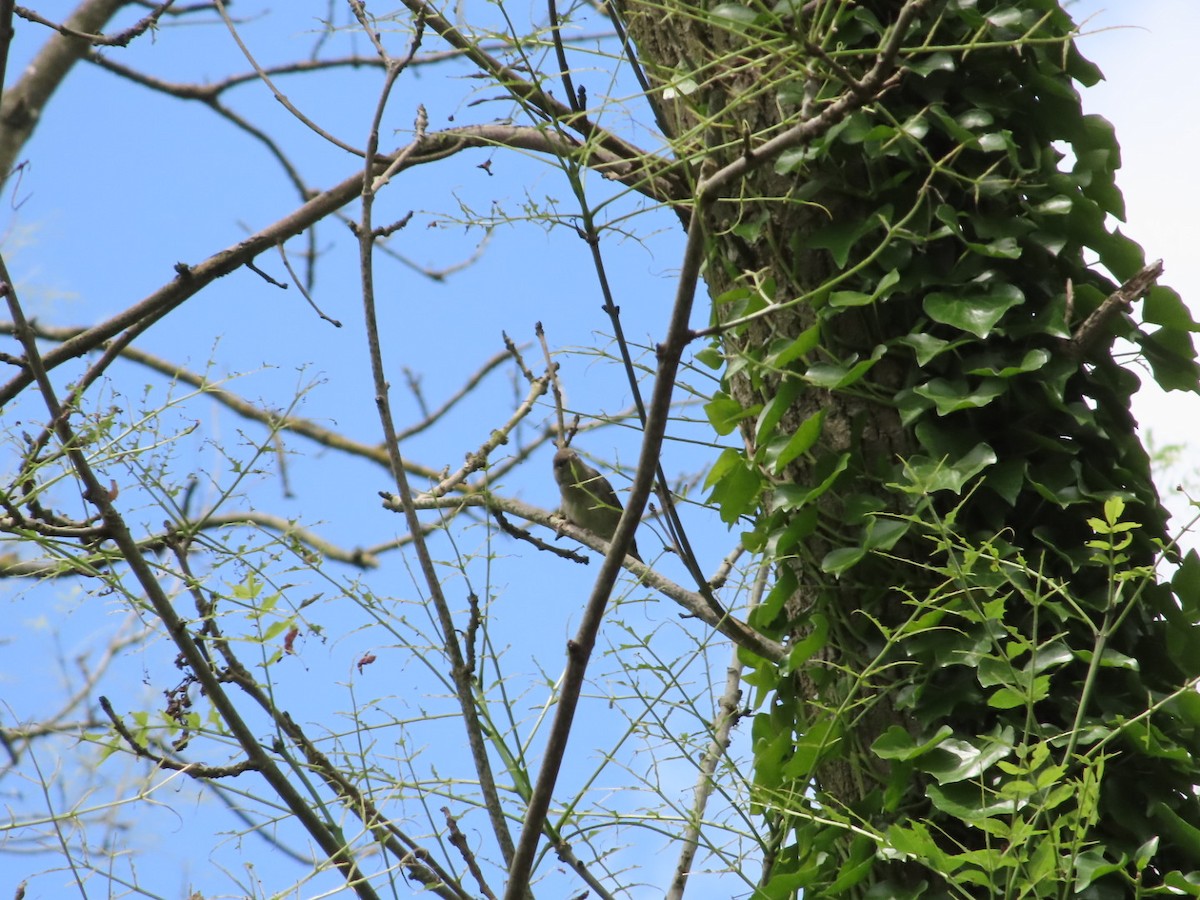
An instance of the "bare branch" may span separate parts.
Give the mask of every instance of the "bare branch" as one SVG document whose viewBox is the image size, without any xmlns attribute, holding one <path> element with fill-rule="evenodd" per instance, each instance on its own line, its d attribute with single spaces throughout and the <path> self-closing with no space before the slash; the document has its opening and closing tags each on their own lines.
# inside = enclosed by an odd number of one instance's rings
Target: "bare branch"
<svg viewBox="0 0 1200 900">
<path fill-rule="evenodd" d="M 45 355 L 44 364 L 49 371 L 66 361 L 84 354 L 128 327 L 141 323 L 156 321 L 194 296 L 218 278 L 227 275 L 254 259 L 258 254 L 302 232 L 316 222 L 355 199 L 361 189 L 361 175 L 356 175 L 319 194 L 289 215 L 255 234 L 193 266 L 180 263 L 176 266 L 177 277 L 143 300 L 115 316 L 86 330 Z M 399 156 L 404 155 L 406 168 L 442 159 L 468 148 L 501 145 L 558 155 L 579 152 L 581 148 L 561 136 L 536 129 L 504 125 L 483 125 L 448 130 L 424 136 L 419 153 L 412 144 L 393 156 L 380 157 L 378 166 L 385 169 Z M 634 164 L 598 153 L 594 149 L 587 154 L 589 164 L 599 171 L 624 183 L 628 179 L 636 181 Z M 33 380 L 28 371 L 23 371 L 0 388 L 0 406 L 7 404 Z"/>
<path fill-rule="evenodd" d="M 748 650 L 766 659 L 778 662 L 786 657 L 786 648 L 756 631 L 748 625 L 728 614 L 718 615 L 703 595 L 686 589 L 630 556 L 621 556 L 620 564 L 637 576 L 642 583 L 658 591 L 682 607 L 688 617 L 694 617 Z M 610 544 L 589 531 L 579 527 L 543 508 L 491 493 L 475 493 L 470 495 L 435 498 L 419 495 L 413 498 L 414 509 L 421 510 L 479 507 L 511 514 L 543 526 L 585 545 L 609 558 L 616 540 Z M 398 512 L 403 507 L 398 497 L 381 491 L 384 507 Z"/>
<path fill-rule="evenodd" d="M 41 16 L 29 9 L 19 6 L 15 8 L 16 14 L 30 21 L 51 28 L 65 36 L 81 39 L 92 46 L 125 47 L 134 39 L 157 25 L 159 19 L 172 5 L 175 0 L 166 0 L 159 4 L 146 16 L 130 27 L 111 36 L 95 33 L 87 33 L 76 29 L 66 24 L 60 24 Z"/>
<path fill-rule="evenodd" d="M 1104 325 L 1117 313 L 1145 295 L 1153 286 L 1164 270 L 1162 259 L 1149 263 L 1111 294 L 1081 323 L 1069 340 L 1064 342 L 1066 356 L 1077 362 L 1082 362 L 1096 345 L 1104 331 Z M 1070 285 L 1067 297 L 1071 296 Z"/>
<path fill-rule="evenodd" d="M 494 776 L 485 738 L 477 710 L 473 677 L 466 664 L 452 613 L 433 563 L 415 507 L 390 404 L 390 392 L 383 361 L 374 284 L 373 248 L 376 238 L 372 225 L 373 205 L 377 192 L 410 155 L 415 154 L 425 139 L 425 109 L 419 105 L 415 125 L 416 139 L 377 176 L 372 165 L 365 165 L 361 178 L 361 217 L 358 231 L 361 290 L 375 400 L 393 480 L 399 491 L 400 501 L 419 564 L 441 632 L 442 648 L 450 664 L 450 675 L 487 814 L 505 862 L 512 859 L 513 843 Z M 389 63 L 387 79 L 379 98 L 367 143 L 368 159 L 374 159 L 383 115 L 392 88 L 403 67 L 403 63 Z M 418 32 L 410 58 L 420 37 Z"/>
<path fill-rule="evenodd" d="M 0 98 L 0 184 L 5 181 L 14 168 L 22 149 L 32 134 L 46 104 L 76 63 L 88 53 L 91 46 L 88 40 L 74 35 L 96 33 L 129 0 L 85 0 L 63 24 L 69 33 L 53 35 L 24 70 L 23 77 Z"/>
</svg>

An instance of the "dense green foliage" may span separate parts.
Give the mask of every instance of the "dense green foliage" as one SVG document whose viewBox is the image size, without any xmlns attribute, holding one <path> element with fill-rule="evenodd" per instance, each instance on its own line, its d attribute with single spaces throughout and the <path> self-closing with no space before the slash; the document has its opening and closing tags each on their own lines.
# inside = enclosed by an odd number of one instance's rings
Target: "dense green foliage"
<svg viewBox="0 0 1200 900">
<path fill-rule="evenodd" d="M 753 453 L 727 452 L 710 479 L 727 520 L 753 516 L 748 544 L 785 564 L 755 623 L 772 636 L 796 639 L 789 672 L 757 671 L 756 774 L 762 808 L 776 820 L 779 844 L 763 897 L 838 896 L 870 887 L 872 896 L 1128 896 L 1174 887 L 1200 895 L 1200 805 L 1197 801 L 1200 652 L 1200 559 L 1171 552 L 1159 501 L 1129 407 L 1143 363 L 1164 388 L 1197 390 L 1191 318 L 1173 290 L 1153 286 L 1136 319 L 1126 304 L 1080 328 L 1109 295 L 1146 265 L 1141 247 L 1107 223 L 1123 216 L 1117 140 L 1105 119 L 1083 115 L 1076 85 L 1094 84 L 1100 73 L 1072 46 L 1072 22 L 1054 1 L 929 4 L 904 37 L 901 80 L 882 100 L 846 117 L 819 140 L 780 159 L 775 171 L 802 184 L 788 201 L 829 211 L 810 230 L 793 232 L 779 265 L 792 269 L 744 280 L 716 300 L 724 323 L 791 301 L 815 314 L 788 338 L 757 347 L 736 327 L 719 348 L 738 347 L 728 379 L 749 376 L 764 400 L 751 408 L 723 393 L 708 408 L 719 431 L 742 421 Z M 809 59 L 823 98 L 835 96 L 848 72 L 861 78 L 886 40 L 894 4 L 820 5 L 807 37 L 824 53 Z M 730 17 L 757 48 L 795 54 L 797 24 L 765 13 Z M 830 760 L 848 757 L 861 791 L 805 793 Z M 844 397 L 859 405 L 849 445 L 821 425 Z M 897 418 L 907 449 L 894 456 L 872 439 Z M 817 394 L 801 427 L 781 425 L 782 409 Z M 876 715 L 870 749 L 852 743 Z M 753 247 L 763 234 L 744 226 L 737 237 Z M 802 296 L 780 296 L 785 282 L 808 288 Z M 832 272 L 816 286 L 799 273 Z"/>
</svg>

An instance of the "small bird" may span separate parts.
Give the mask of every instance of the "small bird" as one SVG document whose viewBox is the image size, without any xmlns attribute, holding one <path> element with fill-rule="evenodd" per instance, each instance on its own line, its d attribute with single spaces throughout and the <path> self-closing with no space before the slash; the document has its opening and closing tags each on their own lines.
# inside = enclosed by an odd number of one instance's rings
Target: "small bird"
<svg viewBox="0 0 1200 900">
<path fill-rule="evenodd" d="M 562 513 L 570 522 L 591 532 L 607 541 L 611 541 L 623 512 L 623 507 L 614 489 L 605 477 L 585 463 L 573 449 L 563 448 L 556 452 L 553 461 L 555 478 L 560 488 Z M 635 540 L 630 546 L 629 554 L 641 563 Z"/>
</svg>

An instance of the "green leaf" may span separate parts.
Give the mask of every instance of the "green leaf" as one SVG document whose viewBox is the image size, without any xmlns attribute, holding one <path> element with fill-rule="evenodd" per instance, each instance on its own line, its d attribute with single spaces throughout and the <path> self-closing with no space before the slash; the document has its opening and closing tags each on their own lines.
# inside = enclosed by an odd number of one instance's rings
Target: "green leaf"
<svg viewBox="0 0 1200 900">
<path fill-rule="evenodd" d="M 1172 590 L 1179 599 L 1183 611 L 1191 616 L 1200 611 L 1200 553 L 1193 549 L 1186 553 L 1171 581 Z M 1200 717 L 1196 722 L 1200 726 Z"/>
<path fill-rule="evenodd" d="M 775 429 L 783 415 L 791 408 L 793 403 L 803 388 L 803 384 L 794 378 L 785 378 L 776 389 L 774 394 L 763 409 L 757 421 L 755 431 L 756 441 L 759 445 L 764 447 L 775 438 Z"/>
<path fill-rule="evenodd" d="M 715 19 L 724 20 L 724 24 L 740 29 L 752 24 L 758 16 L 754 11 L 740 4 L 727 2 L 718 4 L 709 9 L 709 14 Z"/>
<path fill-rule="evenodd" d="M 936 52 L 907 63 L 908 69 L 924 77 L 938 71 L 953 72 L 956 68 L 956 61 L 954 56 L 947 52 Z"/>
<path fill-rule="evenodd" d="M 828 618 L 818 613 L 812 616 L 810 622 L 812 629 L 809 633 L 793 645 L 783 666 L 781 674 L 788 675 L 800 669 L 816 653 L 826 646 L 829 628 Z"/>
<path fill-rule="evenodd" d="M 1105 858 L 1105 849 L 1101 847 L 1092 847 L 1077 854 L 1074 860 L 1075 872 L 1075 893 L 1079 894 L 1092 884 L 1096 880 L 1106 875 L 1122 871 L 1126 862 L 1126 857 L 1122 855 L 1120 861 L 1115 863 Z"/>
<path fill-rule="evenodd" d="M 876 551 L 889 551 L 911 530 L 912 523 L 905 519 L 883 516 L 875 516 L 870 519 L 866 527 L 866 537 L 863 545 L 869 550 Z"/>
<path fill-rule="evenodd" d="M 930 293 L 923 301 L 924 310 L 933 320 L 973 334 L 981 339 L 987 337 L 1006 312 L 1013 307 L 1024 303 L 1024 295 L 1015 285 L 1001 284 L 987 294 L 976 296 L 954 295 L 940 292 Z"/>
<path fill-rule="evenodd" d="M 787 518 L 788 524 L 782 531 L 774 530 L 766 542 L 765 551 L 770 558 L 778 558 L 791 553 L 799 542 L 808 538 L 815 532 L 818 521 L 818 512 L 815 507 L 811 506 L 792 512 Z M 751 544 L 744 539 L 743 544 L 752 552 Z"/>
<path fill-rule="evenodd" d="M 1200 897 L 1200 873 L 1191 872 L 1186 875 L 1177 870 L 1172 870 L 1163 879 L 1164 885 L 1193 897 Z"/>
<path fill-rule="evenodd" d="M 792 362 L 805 356 L 819 344 L 820 336 L 820 325 L 813 325 L 806 329 L 793 340 L 787 343 L 777 352 L 768 355 L 764 363 L 769 366 L 780 369 L 786 369 Z"/>
<path fill-rule="evenodd" d="M 1058 194 L 1038 204 L 1034 208 L 1034 212 L 1044 215 L 1068 215 L 1071 211 L 1073 202 L 1070 196 L 1062 194 Z"/>
<path fill-rule="evenodd" d="M 790 438 L 773 461 L 773 470 L 777 475 L 789 464 L 812 447 L 820 436 L 825 414 L 823 410 L 807 418 Z"/>
<path fill-rule="evenodd" d="M 1167 328 L 1160 328 L 1138 341 L 1151 367 L 1156 381 L 1164 390 L 1183 390 L 1199 392 L 1200 372 L 1195 360 L 1196 352 L 1189 333 Z"/>
<path fill-rule="evenodd" d="M 986 153 L 1006 152 L 1014 148 L 1014 144 L 1011 131 L 1006 130 L 981 134 L 976 142 L 979 149 Z"/>
<path fill-rule="evenodd" d="M 1044 675 L 1034 679 L 1028 692 L 1019 691 L 1009 687 L 1001 688 L 988 697 L 988 706 L 997 709 L 1013 709 L 1037 702 L 1049 695 L 1050 678 Z"/>
<path fill-rule="evenodd" d="M 290 619 L 278 620 L 266 629 L 262 636 L 262 640 L 265 642 L 269 641 L 290 628 L 294 620 Z"/>
<path fill-rule="evenodd" d="M 873 300 L 873 295 L 854 291 L 836 291 L 829 295 L 828 302 L 831 307 L 836 308 L 862 306 L 870 304 Z"/>
<path fill-rule="evenodd" d="M 950 381 L 938 378 L 913 388 L 914 393 L 933 402 L 940 417 L 959 410 L 984 407 L 1008 389 L 1002 380 L 992 378 L 983 379 L 976 388 L 971 389 L 961 380 Z"/>
<path fill-rule="evenodd" d="M 778 579 L 761 604 L 752 611 L 751 615 L 750 624 L 756 627 L 769 627 L 777 616 L 783 611 L 786 602 L 794 595 L 796 588 L 796 579 L 790 568 L 784 567 L 780 569 Z"/>
<path fill-rule="evenodd" d="M 725 355 L 718 347 L 710 346 L 702 349 L 696 353 L 694 358 L 697 362 L 706 366 L 714 370 L 719 370 L 725 365 Z"/>
<path fill-rule="evenodd" d="M 1190 311 L 1177 292 L 1167 287 L 1153 286 L 1148 293 L 1143 304 L 1143 318 L 1145 322 L 1178 330 L 1195 331 L 1200 328 L 1192 317 Z"/>
<path fill-rule="evenodd" d="M 838 390 L 849 386 L 860 380 L 886 353 L 886 347 L 881 344 L 875 347 L 870 358 L 846 364 L 836 364 L 820 363 L 809 367 L 804 375 L 805 380 L 812 385 L 829 390 Z"/>
<path fill-rule="evenodd" d="M 831 253 L 838 268 L 844 268 L 854 245 L 861 237 L 877 228 L 882 221 L 890 221 L 892 212 L 890 206 L 874 212 L 861 221 L 831 223 L 814 232 L 805 242 L 806 247 L 812 249 L 826 249 Z"/>
<path fill-rule="evenodd" d="M 951 463 L 945 458 L 936 460 L 926 456 L 913 457 L 905 463 L 905 472 L 909 482 L 922 493 L 934 493 L 940 491 L 950 491 L 959 495 L 967 482 L 983 470 L 997 462 L 997 457 L 990 445 L 982 441 L 960 458 Z"/>
<path fill-rule="evenodd" d="M 876 863 L 875 844 L 874 840 L 861 835 L 852 842 L 850 853 L 850 858 L 842 863 L 838 871 L 838 876 L 829 886 L 824 895 L 832 897 L 853 896 L 851 889 L 861 883 Z"/>
<path fill-rule="evenodd" d="M 817 720 L 809 725 L 795 742 L 795 754 L 783 767 L 784 778 L 808 780 L 820 761 L 839 748 L 842 740 L 841 736 L 844 723 L 840 718 L 833 716 Z"/>
<path fill-rule="evenodd" d="M 985 801 L 983 794 L 978 785 L 968 782 L 948 784 L 944 786 L 931 783 L 926 786 L 926 793 L 929 799 L 937 809 L 953 817 L 980 827 L 985 827 L 992 816 L 1011 817 L 1014 811 L 1014 801 L 1010 798 L 997 797 L 989 802 Z"/>
<path fill-rule="evenodd" d="M 987 366 L 969 369 L 965 370 L 965 374 L 1006 378 L 1038 370 L 1051 360 L 1051 354 L 1041 348 L 1027 351 L 1019 364 L 1004 367 L 999 369 Z"/>
<path fill-rule="evenodd" d="M 997 761 L 1012 754 L 1013 729 L 1006 727 L 997 733 L 994 739 L 983 736 L 976 738 L 977 745 L 961 738 L 942 741 L 938 747 L 926 756 L 926 763 L 922 768 L 931 775 L 942 785 L 975 779 L 990 768 Z"/>
<path fill-rule="evenodd" d="M 725 394 L 719 393 L 703 407 L 711 425 L 718 434 L 723 436 L 732 433 L 741 421 L 758 413 L 758 408 L 745 409 L 737 401 Z"/>
<path fill-rule="evenodd" d="M 781 485 L 776 488 L 776 498 L 781 509 L 799 509 L 826 493 L 843 471 L 847 468 L 850 458 L 849 452 L 834 456 L 828 456 L 822 459 L 816 468 L 815 475 L 819 480 L 815 487 L 807 488 L 802 485 Z"/>
<path fill-rule="evenodd" d="M 899 343 L 913 349 L 919 366 L 924 367 L 939 354 L 951 346 L 951 342 L 922 332 L 907 335 L 899 339 Z"/>
<path fill-rule="evenodd" d="M 926 398 L 918 394 L 913 389 L 906 389 L 896 394 L 895 401 L 903 425 L 910 426 L 924 415 L 934 404 Z"/>
<path fill-rule="evenodd" d="M 867 555 L 867 550 L 859 546 L 840 548 L 831 551 L 824 556 L 821 562 L 821 571 L 839 576 L 849 570 Z"/>
<path fill-rule="evenodd" d="M 871 745 L 871 751 L 881 758 L 905 761 L 917 758 L 935 748 L 944 740 L 953 734 L 953 729 L 943 724 L 931 738 L 919 744 L 915 742 L 907 730 L 897 725 L 893 725 Z"/>
<path fill-rule="evenodd" d="M 713 485 L 708 500 L 709 504 L 719 508 L 722 521 L 730 525 L 752 510 L 756 504 L 761 486 L 761 478 L 758 472 L 748 465 L 736 451 L 726 448 L 708 475 L 705 483 Z"/>
</svg>

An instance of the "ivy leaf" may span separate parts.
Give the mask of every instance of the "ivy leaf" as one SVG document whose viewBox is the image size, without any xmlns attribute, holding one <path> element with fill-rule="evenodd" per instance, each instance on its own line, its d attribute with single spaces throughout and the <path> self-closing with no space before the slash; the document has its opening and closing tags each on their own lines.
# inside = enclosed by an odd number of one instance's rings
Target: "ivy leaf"
<svg viewBox="0 0 1200 900">
<path fill-rule="evenodd" d="M 838 268 L 845 267 L 854 244 L 863 236 L 876 228 L 881 221 L 890 222 L 892 218 L 892 207 L 886 206 L 858 222 L 832 223 L 818 230 L 807 239 L 806 246 L 813 249 L 826 249 L 831 253 Z"/>
<path fill-rule="evenodd" d="M 809 384 L 829 390 L 843 389 L 859 381 L 886 353 L 886 347 L 882 344 L 876 346 L 870 358 L 849 364 L 833 364 L 823 363 L 811 365 L 803 377 Z"/>
<path fill-rule="evenodd" d="M 946 349 L 951 346 L 951 342 L 925 333 L 912 333 L 899 339 L 899 343 L 913 349 L 919 366 L 924 367 L 934 358 Z"/>
<path fill-rule="evenodd" d="M 859 546 L 855 546 L 836 549 L 827 553 L 821 562 L 821 570 L 829 574 L 840 575 L 852 568 L 868 554 L 866 548 Z"/>
<path fill-rule="evenodd" d="M 935 321 L 952 326 L 985 339 L 1008 310 L 1024 302 L 1024 295 L 1015 285 L 1001 284 L 985 295 L 971 297 L 937 292 L 929 294 L 923 302 L 924 311 Z"/>
<path fill-rule="evenodd" d="M 979 746 L 963 739 L 944 740 L 927 758 L 930 762 L 923 768 L 942 785 L 974 779 L 986 771 L 996 762 L 1010 755 L 1013 749 L 1012 745 L 1014 734 L 1010 727 L 1005 727 L 992 737 L 984 736 L 975 739 Z"/>
<path fill-rule="evenodd" d="M 938 810 L 970 823 L 983 824 L 992 816 L 1011 816 L 1014 810 L 1013 799 L 1001 797 L 988 803 L 983 802 L 979 786 L 971 784 L 951 784 L 944 788 L 935 784 L 929 784 L 926 789 L 928 798 Z"/>
<path fill-rule="evenodd" d="M 828 618 L 818 613 L 812 616 L 810 620 L 812 627 L 811 631 L 793 645 L 781 669 L 781 675 L 788 675 L 799 670 L 811 657 L 825 646 L 827 642 L 829 627 Z"/>
<path fill-rule="evenodd" d="M 982 442 L 952 464 L 944 458 L 936 460 L 926 456 L 914 457 L 906 462 L 905 469 L 910 482 L 923 493 L 932 493 L 940 491 L 950 491 L 959 495 L 965 484 L 978 473 L 997 462 L 997 457 L 991 446 Z"/>
<path fill-rule="evenodd" d="M 705 411 L 711 425 L 719 435 L 728 435 L 735 429 L 740 421 L 758 413 L 758 409 L 745 409 L 737 401 L 725 394 L 718 394 L 704 406 Z"/>
<path fill-rule="evenodd" d="M 790 463 L 813 446 L 820 435 L 825 414 L 823 410 L 807 418 L 772 459 L 772 453 L 768 452 L 767 457 L 773 464 L 773 470 L 777 475 Z"/>
<path fill-rule="evenodd" d="M 907 68 L 912 71 L 924 77 L 938 71 L 953 72 L 956 67 L 955 58 L 948 52 L 936 52 L 915 61 L 908 63 Z"/>
<path fill-rule="evenodd" d="M 799 485 L 786 484 L 776 487 L 776 496 L 781 509 L 798 509 L 823 495 L 847 467 L 852 456 L 848 453 L 843 453 L 837 456 L 831 456 L 824 458 L 816 468 L 816 475 L 820 480 L 816 486 L 809 488 Z"/>
<path fill-rule="evenodd" d="M 763 447 L 769 445 L 776 437 L 775 430 L 782 417 L 791 407 L 793 402 L 802 388 L 802 384 L 794 378 L 785 378 L 779 385 L 774 395 L 763 408 L 756 424 L 755 433 L 756 442 Z"/>
<path fill-rule="evenodd" d="M 1016 259 L 1021 256 L 1022 250 L 1016 239 L 1012 237 L 1002 237 L 997 240 L 987 244 L 967 242 L 967 246 L 975 252 L 987 257 L 1009 259 Z"/>
<path fill-rule="evenodd" d="M 842 741 L 842 732 L 845 726 L 845 719 L 833 716 L 829 716 L 807 725 L 803 733 L 795 742 L 794 756 L 783 765 L 783 775 L 788 778 L 807 780 L 820 761 L 839 748 Z"/>
<path fill-rule="evenodd" d="M 737 451 L 730 448 L 723 451 L 706 479 L 706 485 L 711 487 L 708 503 L 719 508 L 722 521 L 728 524 L 734 523 L 743 514 L 749 512 L 757 501 L 761 480 L 759 473 L 748 466 Z"/>
<path fill-rule="evenodd" d="M 967 369 L 965 374 L 1006 378 L 1019 374 L 1035 371 L 1041 368 L 1050 360 L 1051 356 L 1048 351 L 1041 349 L 1027 351 L 1021 362 L 1014 366 L 1009 366 L 999 369 L 992 367 L 983 367 Z"/>
<path fill-rule="evenodd" d="M 1064 194 L 1058 194 L 1038 204 L 1034 208 L 1034 212 L 1044 215 L 1066 215 L 1070 213 L 1072 208 L 1073 203 L 1072 198 Z"/>
<path fill-rule="evenodd" d="M 1182 330 L 1195 331 L 1200 330 L 1200 326 L 1193 319 L 1188 309 L 1177 292 L 1167 287 L 1155 286 L 1149 292 L 1143 304 L 1143 319 L 1148 323 Z"/>
<path fill-rule="evenodd" d="M 944 740 L 953 734 L 953 730 L 947 725 L 941 725 L 934 736 L 918 745 L 907 730 L 894 724 L 872 744 L 871 750 L 882 759 L 909 760 L 916 758 L 935 748 Z"/>
<path fill-rule="evenodd" d="M 893 267 L 877 283 L 874 291 L 869 294 L 857 291 L 833 291 L 828 298 L 828 305 L 832 308 L 839 308 L 868 305 L 887 295 L 900 279 L 898 271 Z"/>
<path fill-rule="evenodd" d="M 835 291 L 830 294 L 828 300 L 829 305 L 834 308 L 840 308 L 869 305 L 873 299 L 872 295 L 866 293 L 854 291 Z"/>
<path fill-rule="evenodd" d="M 976 388 L 971 389 L 961 380 L 950 381 L 946 379 L 937 378 L 912 389 L 914 393 L 933 402 L 940 417 L 963 409 L 984 407 L 1008 389 L 1002 380 L 992 378 L 983 379 Z"/>
<path fill-rule="evenodd" d="M 819 344 L 820 336 L 820 325 L 813 325 L 803 331 L 795 339 L 783 344 L 781 348 L 768 355 L 764 361 L 764 365 L 780 369 L 785 369 L 794 361 L 806 355 Z"/>
<path fill-rule="evenodd" d="M 1163 327 L 1138 341 L 1151 367 L 1156 381 L 1165 390 L 1184 390 L 1197 391 L 1197 383 L 1200 379 L 1200 371 L 1195 360 L 1195 349 L 1188 333 Z"/>
</svg>

